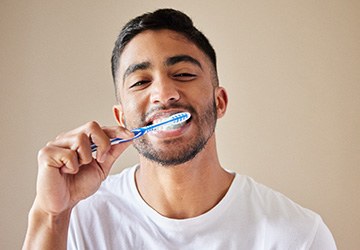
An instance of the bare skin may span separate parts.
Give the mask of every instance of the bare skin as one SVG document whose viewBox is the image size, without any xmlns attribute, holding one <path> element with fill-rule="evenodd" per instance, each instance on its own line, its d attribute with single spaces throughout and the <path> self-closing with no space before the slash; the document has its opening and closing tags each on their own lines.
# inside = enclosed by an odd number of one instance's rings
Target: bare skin
<svg viewBox="0 0 360 250">
<path fill-rule="evenodd" d="M 44 148 L 39 151 L 38 158 L 38 165 L 37 194 L 29 215 L 28 229 L 24 243 L 23 249 L 66 249 L 67 236 L 69 221 L 71 210 L 79 201 L 88 197 L 96 192 L 102 182 L 108 175 L 112 165 L 119 156 L 131 143 L 122 144 L 110 147 L 109 138 L 118 137 L 126 138 L 131 137 L 132 133 L 120 127 L 114 127 L 102 128 L 95 122 L 91 122 L 72 131 L 60 135 L 54 140 L 48 143 Z M 92 156 L 90 145 L 91 145 L 91 140 L 99 146 L 95 160 Z"/>
<path fill-rule="evenodd" d="M 208 211 L 212 208 L 222 199 L 229 187 L 233 179 L 232 175 L 222 169 L 218 163 L 217 157 L 211 161 L 211 157 L 207 157 L 210 150 L 205 149 L 189 164 L 187 163 L 176 167 L 176 169 L 168 169 L 154 165 L 146 165 L 146 167 L 140 167 L 136 173 L 136 180 L 138 189 L 142 197 L 151 207 L 164 216 L 176 219 L 184 219 L 198 216 Z M 215 142 L 208 142 L 210 144 Z"/>
<path fill-rule="evenodd" d="M 168 30 L 142 32 L 130 41 L 123 52 L 117 76 L 119 96 L 122 102 L 112 108 L 120 127 L 101 127 L 96 123 L 92 122 L 74 130 L 59 136 L 40 151 L 38 159 L 39 170 L 37 185 L 37 194 L 32 208 L 29 214 L 29 225 L 23 249 L 66 249 L 66 244 L 70 214 L 73 207 L 81 200 L 95 193 L 108 174 L 114 162 L 131 143 L 110 146 L 109 138 L 118 137 L 127 138 L 132 135 L 125 127 L 132 128 L 146 125 L 139 117 L 146 117 L 145 122 L 174 112 L 184 111 L 191 106 L 193 110 L 191 121 L 180 128 L 169 131 L 148 134 L 143 136 L 155 151 L 162 152 L 164 156 L 180 154 L 200 138 L 206 138 L 206 146 L 193 158 L 177 165 L 165 166 L 140 154 L 140 167 L 136 173 L 136 183 L 140 194 L 147 203 L 165 217 L 182 219 L 198 216 L 213 208 L 223 197 L 231 184 L 234 176 L 222 168 L 217 157 L 215 136 L 211 119 L 203 121 L 200 114 L 207 114 L 207 108 L 213 103 L 217 119 L 225 115 L 227 104 L 227 95 L 224 89 L 214 84 L 213 69 L 209 59 L 193 44 L 177 33 Z M 174 63 L 168 63 L 168 59 L 179 55 L 185 55 L 195 59 L 198 63 L 181 60 Z M 149 65 L 133 72 L 128 70 L 131 65 L 145 62 Z M 95 160 L 92 156 L 90 148 L 91 140 L 99 146 Z"/>
<path fill-rule="evenodd" d="M 146 31 L 137 36 L 128 44 L 121 57 L 118 79 L 119 93 L 121 99 L 126 105 L 115 105 L 115 116 L 120 124 L 124 124 L 121 118 L 126 117 L 127 125 L 134 126 L 131 122 L 137 118 L 132 114 L 142 114 L 157 107 L 175 108 L 176 109 L 190 105 L 200 114 L 205 112 L 206 103 L 213 97 L 216 107 L 216 115 L 219 119 L 225 114 L 227 105 L 227 95 L 225 89 L 214 84 L 213 69 L 209 59 L 194 44 L 175 32 L 167 30 L 159 31 Z M 194 116 L 188 127 L 183 131 L 147 135 L 152 148 L 166 152 L 164 154 L 176 154 L 176 150 L 188 142 L 199 136 L 198 131 L 203 131 L 205 137 L 210 136 L 205 148 L 192 160 L 176 166 L 164 167 L 140 155 L 140 167 L 136 174 L 136 180 L 139 192 L 147 203 L 162 215 L 172 218 L 187 218 L 199 215 L 207 211 L 216 205 L 225 194 L 231 183 L 233 176 L 221 168 L 217 155 L 215 137 L 208 124 L 201 124 Z M 182 61 L 170 65 L 165 62 L 178 55 L 186 55 L 196 60 L 199 64 L 187 61 Z M 129 75 L 125 73 L 130 66 L 139 63 L 147 64 L 148 66 Z M 178 140 L 178 144 L 174 143 L 170 149 L 166 141 L 171 139 Z M 134 82 L 143 82 L 134 87 Z M 161 109 L 154 114 L 162 113 Z M 192 76 L 187 77 L 185 72 Z"/>
</svg>

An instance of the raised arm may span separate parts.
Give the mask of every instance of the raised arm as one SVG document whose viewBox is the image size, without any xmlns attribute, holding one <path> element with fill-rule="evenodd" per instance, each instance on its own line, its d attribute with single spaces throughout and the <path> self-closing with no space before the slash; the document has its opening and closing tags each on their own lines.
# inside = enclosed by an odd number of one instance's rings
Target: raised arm
<svg viewBox="0 0 360 250">
<path fill-rule="evenodd" d="M 94 122 L 90 122 L 74 130 L 61 134 L 39 151 L 38 158 L 38 171 L 36 197 L 29 214 L 28 227 L 23 247 L 23 249 L 66 249 L 67 241 L 67 236 L 71 210 L 79 201 L 88 197 L 96 192 L 100 186 L 103 180 L 107 177 L 112 166 L 115 161 L 131 143 L 125 143 L 111 146 L 109 139 L 117 137 L 124 138 L 132 137 L 132 133 L 121 127 L 100 127 L 98 123 Z M 95 158 L 91 151 L 91 143 L 95 143 L 98 146 Z"/>
</svg>

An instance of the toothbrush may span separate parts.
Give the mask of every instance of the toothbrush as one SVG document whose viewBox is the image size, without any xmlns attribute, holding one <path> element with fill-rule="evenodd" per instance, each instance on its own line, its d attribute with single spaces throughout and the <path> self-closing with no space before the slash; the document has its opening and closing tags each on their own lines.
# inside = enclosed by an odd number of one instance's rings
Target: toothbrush
<svg viewBox="0 0 360 250">
<path fill-rule="evenodd" d="M 126 139 L 118 138 L 112 138 L 110 141 L 111 145 L 117 144 L 130 141 L 138 138 L 151 131 L 157 130 L 161 130 L 161 127 L 165 125 L 175 125 L 183 122 L 187 120 L 192 116 L 189 112 L 180 112 L 182 113 L 177 113 L 171 116 L 156 124 L 154 124 L 138 128 L 132 130 L 130 131 L 134 133 L 134 137 Z M 97 150 L 97 146 L 94 144 L 92 144 L 91 147 L 92 152 L 94 152 Z"/>
</svg>

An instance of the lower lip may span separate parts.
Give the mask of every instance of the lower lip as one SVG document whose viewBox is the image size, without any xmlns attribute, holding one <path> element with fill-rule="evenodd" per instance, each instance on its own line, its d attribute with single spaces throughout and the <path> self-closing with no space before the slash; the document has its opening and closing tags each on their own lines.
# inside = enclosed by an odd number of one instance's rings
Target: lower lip
<svg viewBox="0 0 360 250">
<path fill-rule="evenodd" d="M 187 131 L 190 126 L 191 122 L 187 122 L 189 123 L 186 123 L 182 126 L 176 129 L 168 130 L 161 130 L 149 132 L 149 135 L 154 136 L 160 138 L 168 138 L 177 137 L 182 135 Z"/>
</svg>

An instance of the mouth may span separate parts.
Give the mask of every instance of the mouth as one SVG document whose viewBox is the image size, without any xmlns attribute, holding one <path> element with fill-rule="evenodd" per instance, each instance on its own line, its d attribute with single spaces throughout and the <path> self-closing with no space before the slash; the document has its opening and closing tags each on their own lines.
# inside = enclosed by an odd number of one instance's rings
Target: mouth
<svg viewBox="0 0 360 250">
<path fill-rule="evenodd" d="M 173 130 L 177 129 L 181 127 L 187 123 L 187 120 L 184 121 L 175 123 L 173 122 L 168 123 L 158 127 L 156 130 L 159 131 L 166 131 Z M 162 122 L 168 119 L 165 119 L 167 118 L 163 119 L 154 120 L 153 124 L 157 124 Z"/>
<path fill-rule="evenodd" d="M 187 124 L 191 121 L 192 117 L 190 117 L 190 118 L 184 121 L 180 122 L 171 122 L 158 127 L 156 130 L 157 131 L 169 131 L 178 129 Z M 150 118 L 148 124 L 147 122 L 147 126 L 152 125 L 154 125 L 163 122 L 169 118 L 170 116 L 175 114 L 179 112 L 172 112 L 170 113 L 162 113 L 156 114 Z"/>
</svg>

